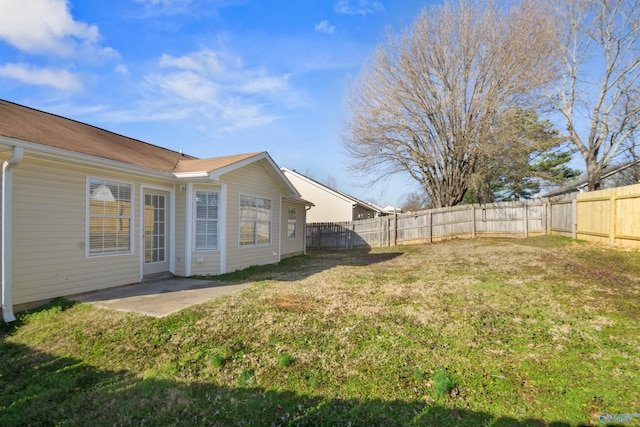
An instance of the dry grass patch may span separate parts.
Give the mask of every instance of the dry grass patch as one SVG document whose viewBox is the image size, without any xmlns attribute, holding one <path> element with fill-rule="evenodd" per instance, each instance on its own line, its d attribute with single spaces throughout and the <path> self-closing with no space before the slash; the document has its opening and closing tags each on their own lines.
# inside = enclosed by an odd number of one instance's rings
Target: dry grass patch
<svg viewBox="0 0 640 427">
<path fill-rule="evenodd" d="M 283 295 L 271 298 L 270 303 L 273 306 L 280 309 L 293 311 L 304 312 L 316 309 L 322 305 L 318 301 L 299 296 L 293 295 Z"/>
</svg>

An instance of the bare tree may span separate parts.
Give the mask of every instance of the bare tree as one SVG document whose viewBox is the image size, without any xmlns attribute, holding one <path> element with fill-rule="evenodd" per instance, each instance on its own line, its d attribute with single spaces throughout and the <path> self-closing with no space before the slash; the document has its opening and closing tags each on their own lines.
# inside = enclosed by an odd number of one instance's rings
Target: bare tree
<svg viewBox="0 0 640 427">
<path fill-rule="evenodd" d="M 599 189 L 602 171 L 639 128 L 640 124 L 640 63 L 640 0 L 565 0 L 559 3 L 559 17 L 563 19 L 560 48 L 556 52 L 562 75 L 557 84 L 553 86 L 547 94 L 564 120 L 569 139 L 581 154 L 585 162 L 588 176 L 588 190 Z"/>
<path fill-rule="evenodd" d="M 323 182 L 324 185 L 329 188 L 335 190 L 337 190 L 337 182 L 335 178 L 331 175 L 327 175 L 327 176 Z"/>
<path fill-rule="evenodd" d="M 401 207 L 402 212 L 414 212 L 430 208 L 431 203 L 426 193 L 416 192 L 409 192 L 405 197 Z"/>
<path fill-rule="evenodd" d="M 553 18 L 537 1 L 515 2 L 510 9 L 503 9 L 495 2 L 476 2 L 462 0 L 458 3 L 424 9 L 411 28 L 399 35 L 390 34 L 364 66 L 359 77 L 350 84 L 347 100 L 350 115 L 345 124 L 343 143 L 350 155 L 352 168 L 377 181 L 396 173 L 407 173 L 420 183 L 436 207 L 455 205 L 462 201 L 470 177 L 477 165 L 478 157 L 489 140 L 494 124 L 502 111 L 519 106 L 531 106 L 531 97 L 542 84 L 548 83 L 553 71 L 551 60 L 556 41 L 557 30 Z"/>
</svg>

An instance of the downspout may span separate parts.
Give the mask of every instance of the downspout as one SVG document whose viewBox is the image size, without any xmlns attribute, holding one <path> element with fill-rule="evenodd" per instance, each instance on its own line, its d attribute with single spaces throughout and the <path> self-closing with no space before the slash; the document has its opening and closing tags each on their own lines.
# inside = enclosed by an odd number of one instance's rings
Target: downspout
<svg viewBox="0 0 640 427">
<path fill-rule="evenodd" d="M 220 252 L 220 266 L 219 271 L 221 275 L 227 273 L 227 230 L 228 218 L 227 214 L 228 210 L 227 201 L 227 184 L 222 182 L 220 194 L 219 205 L 220 212 L 218 216 L 219 218 L 218 231 L 219 241 L 218 245 Z"/>
<path fill-rule="evenodd" d="M 303 217 L 303 254 L 307 256 L 307 211 L 311 209 L 311 206 L 307 207 L 305 206 Z"/>
<path fill-rule="evenodd" d="M 7 324 L 16 320 L 13 312 L 12 291 L 12 169 L 20 163 L 24 155 L 24 149 L 21 147 L 14 147 L 12 157 L 3 163 L 2 170 L 2 210 L 1 231 L 2 235 L 1 239 L 2 257 L 1 261 L 2 273 L 2 313 L 3 319 Z"/>
<path fill-rule="evenodd" d="M 186 183 L 186 210 L 185 208 L 186 217 L 185 254 L 184 252 L 185 272 L 185 276 L 187 277 L 191 276 L 192 264 L 191 266 L 192 259 L 193 241 L 194 229 L 195 229 L 193 213 L 193 205 L 194 201 L 193 194 L 193 183 Z"/>
<path fill-rule="evenodd" d="M 279 233 L 278 240 L 278 247 L 277 262 L 281 262 L 281 245 L 283 233 L 282 227 L 283 209 L 283 196 L 280 196 L 279 216 L 278 235 Z"/>
</svg>

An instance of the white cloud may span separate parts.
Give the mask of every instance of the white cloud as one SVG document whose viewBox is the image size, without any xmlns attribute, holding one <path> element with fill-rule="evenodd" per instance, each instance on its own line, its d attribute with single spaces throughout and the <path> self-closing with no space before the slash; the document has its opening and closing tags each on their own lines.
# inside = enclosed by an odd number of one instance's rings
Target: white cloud
<svg viewBox="0 0 640 427">
<path fill-rule="evenodd" d="M 384 9 L 383 5 L 379 1 L 359 0 L 339 0 L 336 4 L 334 9 L 337 13 L 341 14 L 354 15 L 366 15 L 372 13 L 383 11 Z"/>
<path fill-rule="evenodd" d="M 155 104 L 144 104 L 136 106 L 136 108 L 125 110 L 111 110 L 99 115 L 102 120 L 115 123 L 134 123 L 148 121 L 148 122 L 157 121 L 169 121 L 189 119 L 195 113 L 193 108 L 175 105 L 166 105 L 166 103 L 159 102 Z"/>
<path fill-rule="evenodd" d="M 197 98 L 203 100 L 218 96 L 243 96 L 268 95 L 286 91 L 288 87 L 288 76 L 271 76 L 263 69 L 259 68 L 253 69 L 245 68 L 242 59 L 237 57 L 207 49 L 203 49 L 180 57 L 175 57 L 165 54 L 160 57 L 158 64 L 161 69 L 166 69 L 165 73 L 155 73 L 152 78 L 148 79 L 149 83 L 170 91 L 183 98 L 193 100 Z M 199 93 L 194 95 L 190 92 L 195 91 Z"/>
<path fill-rule="evenodd" d="M 181 57 L 173 57 L 164 53 L 159 60 L 159 64 L 161 68 L 169 68 L 174 67 L 179 69 L 192 71 L 204 74 L 223 72 L 223 66 L 216 52 L 208 49 L 204 49 Z"/>
<path fill-rule="evenodd" d="M 181 117 L 200 118 L 202 126 L 213 129 L 217 132 L 227 132 L 263 126 L 273 122 L 283 115 L 283 111 L 300 106 L 303 98 L 289 86 L 289 75 L 274 75 L 264 68 L 247 66 L 242 57 L 227 51 L 204 48 L 181 56 L 163 54 L 159 57 L 155 68 L 144 76 L 144 95 L 140 102 L 142 112 L 137 116 L 139 120 L 174 119 Z M 132 116 L 126 112 L 122 114 L 111 114 L 108 119 L 115 121 L 132 121 Z M 164 113 L 172 111 L 181 113 L 174 115 Z"/>
<path fill-rule="evenodd" d="M 280 77 L 261 76 L 247 80 L 240 87 L 243 92 L 250 93 L 273 93 L 286 90 L 288 82 L 288 76 Z"/>
<path fill-rule="evenodd" d="M 82 84 L 78 78 L 73 74 L 66 70 L 46 68 L 36 68 L 27 64 L 16 64 L 10 63 L 0 67 L 0 77 L 15 79 L 28 84 L 44 86 L 49 86 L 60 90 L 69 91 L 76 91 L 82 89 Z"/>
<path fill-rule="evenodd" d="M 1 0 L 0 5 L 0 38 L 24 52 L 29 53 L 46 53 L 64 56 L 70 56 L 74 54 L 86 55 L 88 53 L 96 54 L 102 57 L 111 57 L 119 55 L 112 48 L 99 48 L 100 34 L 97 26 L 74 20 L 70 12 L 68 0 Z"/>
<path fill-rule="evenodd" d="M 153 87 L 159 88 L 163 92 L 173 96 L 177 96 L 184 100 L 191 101 L 196 101 L 208 103 L 214 103 L 216 99 L 216 86 L 214 82 L 204 77 L 192 72 L 183 72 L 171 73 L 166 75 L 154 74 L 145 77 L 146 82 Z"/>
<path fill-rule="evenodd" d="M 328 20 L 324 20 L 315 25 L 315 30 L 321 32 L 328 34 L 333 34 L 335 30 L 334 26 L 329 24 Z"/>
<path fill-rule="evenodd" d="M 120 74 L 125 75 L 129 75 L 129 71 L 127 66 L 123 64 L 119 64 L 115 67 L 115 71 Z"/>
<path fill-rule="evenodd" d="M 242 102 L 232 102 L 222 107 L 220 112 L 224 120 L 221 130 L 225 132 L 232 132 L 238 130 L 258 127 L 270 124 L 276 120 L 277 116 L 264 112 L 262 106 L 257 104 L 249 104 Z"/>
</svg>

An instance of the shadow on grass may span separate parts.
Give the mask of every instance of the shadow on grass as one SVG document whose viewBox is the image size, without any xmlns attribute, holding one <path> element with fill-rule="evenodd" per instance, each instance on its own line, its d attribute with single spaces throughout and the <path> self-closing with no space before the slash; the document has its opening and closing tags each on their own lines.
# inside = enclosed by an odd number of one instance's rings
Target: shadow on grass
<svg viewBox="0 0 640 427">
<path fill-rule="evenodd" d="M 268 280 L 295 281 L 303 279 L 319 272 L 339 266 L 347 266 L 364 267 L 392 260 L 402 255 L 402 252 L 371 253 L 370 249 L 354 249 L 349 251 L 339 250 L 310 250 L 308 254 L 284 259 L 278 263 L 251 267 L 241 270 L 216 276 L 202 275 L 191 276 L 192 278 L 225 282 L 240 283 L 248 281 Z"/>
<path fill-rule="evenodd" d="M 482 426 L 570 426 L 561 422 L 547 422 L 537 419 L 518 420 L 511 418 L 497 417 L 492 414 L 461 409 L 452 409 L 436 404 L 428 404 L 422 401 L 349 399 L 340 399 L 253 387 L 227 388 L 208 383 L 187 383 L 155 378 L 140 378 L 126 371 L 111 372 L 95 368 L 71 357 L 57 357 L 3 340 L 0 344 L 0 378 L 4 386 L 0 389 L 0 426 L 77 425 L 143 425 L 147 426 L 186 425 L 245 425 L 260 426 L 283 425 L 361 425 Z"/>
</svg>

